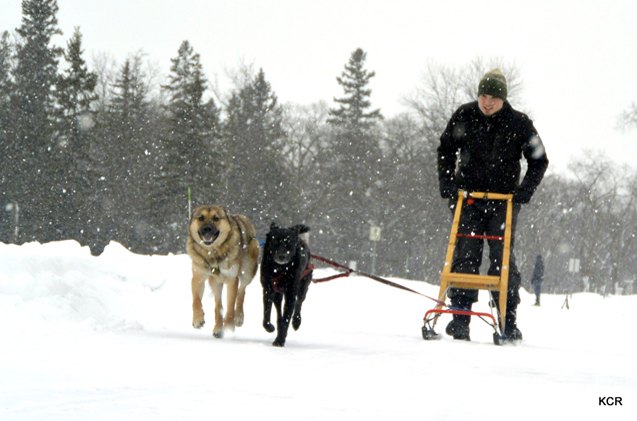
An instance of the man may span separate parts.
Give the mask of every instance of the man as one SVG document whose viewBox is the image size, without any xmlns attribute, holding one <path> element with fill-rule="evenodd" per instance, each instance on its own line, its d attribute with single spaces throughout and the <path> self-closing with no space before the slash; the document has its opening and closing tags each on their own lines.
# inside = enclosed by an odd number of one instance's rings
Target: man
<svg viewBox="0 0 637 421">
<path fill-rule="evenodd" d="M 540 302 L 541 288 L 543 280 L 544 272 L 544 264 L 542 256 L 539 253 L 536 257 L 536 259 L 531 281 L 532 286 L 536 297 L 535 306 L 540 306 Z"/>
<path fill-rule="evenodd" d="M 485 73 L 478 86 L 478 100 L 463 105 L 454 113 L 441 137 L 438 149 L 438 172 L 441 196 L 450 200 L 452 211 L 459 190 L 513 194 L 513 222 L 507 300 L 505 337 L 514 340 L 522 340 L 522 334 L 516 324 L 516 310 L 520 301 L 519 292 L 521 277 L 516 265 L 513 250 L 513 237 L 520 205 L 528 203 L 543 177 L 548 165 L 548 160 L 541 140 L 531 120 L 524 114 L 513 109 L 507 101 L 507 83 L 505 77 L 498 68 Z M 464 200 L 459 228 L 459 232 L 496 236 L 503 235 L 506 206 L 505 201 L 473 200 Z M 478 274 L 482 258 L 484 240 L 472 238 L 458 238 L 451 270 L 455 272 Z M 469 310 L 478 297 L 478 290 L 451 288 L 448 294 L 453 307 Z M 455 339 L 470 340 L 469 330 L 470 316 L 455 315 L 445 331 Z M 488 275 L 499 275 L 502 256 L 503 242 L 498 240 L 488 240 L 490 265 Z M 527 171 L 520 183 L 522 156 L 527 160 Z M 492 292 L 494 301 L 498 303 L 498 292 Z"/>
</svg>

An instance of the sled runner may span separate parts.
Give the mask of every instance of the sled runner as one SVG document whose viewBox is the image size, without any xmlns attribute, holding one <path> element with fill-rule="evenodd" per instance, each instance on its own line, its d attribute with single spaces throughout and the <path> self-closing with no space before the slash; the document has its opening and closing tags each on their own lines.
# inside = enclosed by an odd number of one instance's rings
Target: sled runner
<svg viewBox="0 0 637 421">
<path fill-rule="evenodd" d="M 494 328 L 493 340 L 496 345 L 504 344 L 507 340 L 505 335 L 507 295 L 509 272 L 510 249 L 512 233 L 512 219 L 513 215 L 512 204 L 513 194 L 507 194 L 480 192 L 466 192 L 460 189 L 456 206 L 444 265 L 441 277 L 437 305 L 425 313 L 422 333 L 424 340 L 438 339 L 442 336 L 435 332 L 434 328 L 441 314 L 451 314 L 478 317 L 490 324 Z M 501 270 L 499 276 L 493 275 L 483 275 L 454 272 L 451 269 L 457 238 L 470 238 L 504 241 Z M 505 220 L 505 227 L 503 236 L 484 235 L 471 233 L 459 232 L 459 223 L 465 198 L 477 200 L 501 200 L 506 201 L 507 205 Z M 452 287 L 457 288 L 499 291 L 499 321 L 492 314 L 460 309 L 443 305 L 447 292 Z M 449 308 L 443 310 L 443 306 Z"/>
</svg>

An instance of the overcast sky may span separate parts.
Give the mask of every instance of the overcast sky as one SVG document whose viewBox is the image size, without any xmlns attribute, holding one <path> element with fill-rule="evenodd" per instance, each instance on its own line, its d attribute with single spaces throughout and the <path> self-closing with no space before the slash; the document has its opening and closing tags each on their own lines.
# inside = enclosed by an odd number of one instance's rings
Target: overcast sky
<svg viewBox="0 0 637 421">
<path fill-rule="evenodd" d="M 127 55 L 143 50 L 165 76 L 182 40 L 188 40 L 200 55 L 206 74 L 222 86 L 227 82 L 226 72 L 246 63 L 262 68 L 281 102 L 307 104 L 323 100 L 329 102 L 343 93 L 336 81 L 352 52 L 359 47 L 367 51 L 367 68 L 377 74 L 371 82 L 373 104 L 388 117 L 405 110 L 400 101 L 420 84 L 428 62 L 461 67 L 477 57 L 501 59 L 519 68 L 524 85 L 522 110 L 530 114 L 545 143 L 553 171 L 564 171 L 569 160 L 586 149 L 601 151 L 619 162 L 634 162 L 637 154 L 637 130 L 623 132 L 618 129 L 618 117 L 637 97 L 637 0 L 453 0 L 443 1 L 407 0 L 106 0 L 59 0 L 58 22 L 65 34 L 55 42 L 64 47 L 75 26 L 79 26 L 84 38 L 87 61 L 100 54 L 109 54 L 120 63 Z M 15 30 L 21 23 L 21 0 L 0 0 L 0 30 Z"/>
</svg>

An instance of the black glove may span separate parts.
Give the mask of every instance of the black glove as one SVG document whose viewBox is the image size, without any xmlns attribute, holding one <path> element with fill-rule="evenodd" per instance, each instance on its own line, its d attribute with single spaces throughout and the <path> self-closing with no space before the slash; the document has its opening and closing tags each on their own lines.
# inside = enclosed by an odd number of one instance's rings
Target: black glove
<svg viewBox="0 0 637 421">
<path fill-rule="evenodd" d="M 528 203 L 531 199 L 533 192 L 529 191 L 529 190 L 517 188 L 514 192 L 513 195 L 513 202 L 515 203 L 524 204 Z"/>
<path fill-rule="evenodd" d="M 447 199 L 456 199 L 457 197 L 458 189 L 454 181 L 449 181 L 447 182 L 441 182 L 440 185 L 440 193 L 442 198 Z"/>
</svg>

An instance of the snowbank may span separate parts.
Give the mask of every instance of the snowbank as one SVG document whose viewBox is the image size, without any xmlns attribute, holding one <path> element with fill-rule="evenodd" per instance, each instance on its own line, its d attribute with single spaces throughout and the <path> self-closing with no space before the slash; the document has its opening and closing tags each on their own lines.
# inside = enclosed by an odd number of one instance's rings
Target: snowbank
<svg viewBox="0 0 637 421">
<path fill-rule="evenodd" d="M 112 242 L 98 258 L 72 240 L 47 244 L 30 243 L 20 246 L 0 244 L 0 330 L 3 336 L 0 363 L 0 419 L 13 420 L 164 420 L 206 418 L 330 420 L 493 420 L 498 414 L 518 420 L 557 419 L 633 419 L 637 411 L 637 370 L 634 363 L 635 343 L 632 322 L 637 319 L 637 297 L 574 294 L 568 311 L 562 307 L 565 296 L 542 295 L 542 307 L 532 307 L 533 297 L 524 292 L 518 318 L 526 340 L 518 346 L 494 347 L 489 327 L 477 320 L 472 322 L 472 343 L 456 342 L 445 336 L 441 341 L 423 341 L 420 332 L 424 312 L 434 305 L 424 298 L 356 276 L 310 286 L 300 331 L 290 331 L 285 349 L 271 347 L 274 336 L 261 329 L 261 288 L 257 277 L 247 289 L 245 325 L 221 340 L 211 338 L 212 299 L 208 294 L 204 303 L 208 322 L 201 331 L 190 328 L 190 264 L 188 256 L 145 256 L 133 254 Z M 395 280 L 428 295 L 437 295 L 437 287 L 420 282 Z M 600 396 L 623 396 L 622 406 L 599 405 Z M 481 309 L 487 311 L 486 295 L 481 292 Z M 319 278 L 330 272 L 327 268 L 316 273 Z"/>
</svg>

